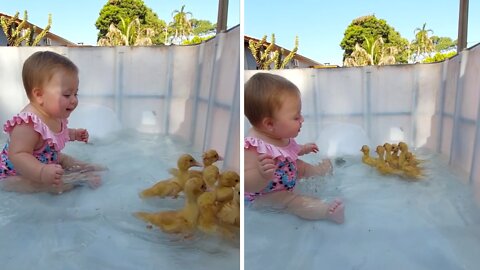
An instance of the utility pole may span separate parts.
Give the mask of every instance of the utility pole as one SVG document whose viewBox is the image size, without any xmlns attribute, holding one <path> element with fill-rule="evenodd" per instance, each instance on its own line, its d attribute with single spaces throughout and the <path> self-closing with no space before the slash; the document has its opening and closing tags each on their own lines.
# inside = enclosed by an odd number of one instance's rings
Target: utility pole
<svg viewBox="0 0 480 270">
<path fill-rule="evenodd" d="M 217 25 L 216 32 L 217 34 L 222 32 L 226 30 L 227 26 L 228 5 L 228 0 L 219 0 L 218 10 Z"/>
<path fill-rule="evenodd" d="M 469 0 L 460 0 L 459 15 L 458 31 L 457 48 L 457 53 L 459 53 L 467 47 L 467 43 L 468 21 L 468 12 Z"/>
</svg>

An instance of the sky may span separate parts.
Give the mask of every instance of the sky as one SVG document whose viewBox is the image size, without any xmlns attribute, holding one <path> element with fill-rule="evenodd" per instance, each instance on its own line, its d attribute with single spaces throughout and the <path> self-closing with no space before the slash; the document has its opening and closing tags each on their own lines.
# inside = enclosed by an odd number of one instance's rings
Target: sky
<svg viewBox="0 0 480 270">
<path fill-rule="evenodd" d="M 338 0 L 334 1 L 318 0 L 261 0 L 244 0 L 244 19 L 243 24 L 244 34 L 259 39 L 267 34 L 267 41 L 271 41 L 271 33 L 275 34 L 276 44 L 290 50 L 294 47 L 295 35 L 299 36 L 299 48 L 298 53 L 317 62 L 342 65 L 343 51 L 340 46 L 345 30 L 356 17 L 374 14 L 378 19 L 383 19 L 403 37 L 410 41 L 414 40 L 414 30 L 422 27 L 426 22 L 426 29 L 433 29 L 433 35 L 444 37 L 449 37 L 456 41 L 458 34 L 459 0 L 400 0 L 396 1 L 384 0 Z M 480 0 L 469 0 L 469 28 L 467 36 L 467 48 L 480 42 Z"/>
<path fill-rule="evenodd" d="M 48 24 L 48 13 L 52 14 L 52 25 L 50 31 L 55 34 L 75 43 L 83 42 L 86 45 L 96 45 L 97 35 L 98 31 L 94 25 L 99 16 L 99 12 L 109 0 L 93 0 L 71 1 L 49 0 L 0 0 L 0 13 L 7 14 L 13 16 L 17 11 L 20 12 L 19 18 L 23 18 L 24 9 L 28 11 L 28 21 L 42 28 Z M 158 16 L 161 19 L 168 23 L 172 21 L 172 11 L 181 9 L 182 5 L 186 5 L 184 11 L 191 12 L 194 18 L 206 20 L 216 24 L 218 12 L 218 0 L 143 0 L 146 6 L 152 9 Z M 240 0 L 229 0 L 227 29 L 234 27 L 240 23 Z"/>
</svg>

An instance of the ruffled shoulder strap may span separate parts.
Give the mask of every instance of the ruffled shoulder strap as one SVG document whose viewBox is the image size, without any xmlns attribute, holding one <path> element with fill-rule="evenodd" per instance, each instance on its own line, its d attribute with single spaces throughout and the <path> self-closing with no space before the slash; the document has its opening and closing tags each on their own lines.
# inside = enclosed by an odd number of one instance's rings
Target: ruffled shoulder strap
<svg viewBox="0 0 480 270">
<path fill-rule="evenodd" d="M 59 133 L 55 133 L 49 129 L 47 125 L 35 114 L 31 112 L 22 112 L 12 117 L 14 118 L 7 120 L 3 127 L 4 132 L 10 135 L 11 132 L 15 126 L 24 123 L 32 123 L 35 131 L 39 133 L 42 137 L 42 139 L 52 143 L 57 151 L 63 149 L 67 141 L 69 141 L 69 137 L 67 125 L 68 121 L 66 119 L 62 121 L 62 129 Z"/>
<path fill-rule="evenodd" d="M 258 138 L 252 137 L 245 137 L 244 142 L 244 148 L 249 149 L 250 147 L 254 147 L 258 153 L 267 154 L 271 156 L 272 158 L 276 158 L 280 156 L 285 157 L 289 157 L 293 160 L 296 160 L 301 147 L 299 146 L 293 138 L 291 138 L 289 144 L 284 147 L 280 147 L 267 143 L 262 140 Z"/>
</svg>

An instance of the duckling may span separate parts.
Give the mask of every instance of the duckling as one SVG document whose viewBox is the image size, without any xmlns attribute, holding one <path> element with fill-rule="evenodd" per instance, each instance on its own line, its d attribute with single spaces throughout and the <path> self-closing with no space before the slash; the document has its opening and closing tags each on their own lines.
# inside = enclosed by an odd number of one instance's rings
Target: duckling
<svg viewBox="0 0 480 270">
<path fill-rule="evenodd" d="M 393 147 L 391 144 L 387 143 L 386 142 L 383 146 L 385 150 L 385 160 L 389 165 L 390 166 L 394 168 L 398 168 L 398 160 L 395 159 L 392 154 L 393 148 Z"/>
<path fill-rule="evenodd" d="M 378 156 L 378 161 L 376 165 L 377 170 L 382 174 L 395 174 L 399 175 L 402 173 L 401 172 L 389 166 L 387 162 L 384 159 L 385 150 L 384 147 L 379 145 L 378 147 L 377 145 L 376 151 L 379 157 Z"/>
<path fill-rule="evenodd" d="M 198 197 L 204 192 L 206 187 L 202 179 L 197 177 L 187 179 L 184 189 L 186 197 L 185 202 L 185 206 L 179 210 L 164 211 L 155 213 L 139 212 L 134 213 L 136 217 L 154 225 L 160 228 L 163 232 L 172 234 L 191 235 L 196 226 L 199 213 L 197 202 Z"/>
<path fill-rule="evenodd" d="M 205 168 L 213 164 L 218 161 L 223 160 L 223 158 L 219 155 L 217 151 L 213 149 L 210 149 L 203 153 L 202 156 L 203 167 Z M 202 176 L 202 171 L 196 170 L 190 170 L 190 175 Z M 168 171 L 175 177 L 178 173 L 178 169 L 174 168 L 173 168 Z"/>
<path fill-rule="evenodd" d="M 190 176 L 189 173 L 189 168 L 200 165 L 192 156 L 188 154 L 184 154 L 178 159 L 177 163 L 178 169 L 178 173 L 172 178 L 160 181 L 151 187 L 141 192 L 140 195 L 143 198 L 158 196 L 162 198 L 169 196 L 176 198 L 178 195 L 178 193 L 182 191 L 186 181 L 187 181 Z"/>
<path fill-rule="evenodd" d="M 202 158 L 204 167 L 207 167 L 214 164 L 215 162 L 223 160 L 223 157 L 220 156 L 216 150 L 212 149 L 210 149 L 203 153 Z"/>
<path fill-rule="evenodd" d="M 213 190 L 205 192 L 199 196 L 197 200 L 197 204 L 199 209 L 199 214 L 198 218 L 197 227 L 203 232 L 211 234 L 217 231 L 217 220 L 216 215 L 219 209 L 216 203 L 216 194 Z"/>
<path fill-rule="evenodd" d="M 238 182 L 235 186 L 234 191 L 234 196 L 232 200 L 224 204 L 221 209 L 218 213 L 217 216 L 221 222 L 234 225 L 239 227 L 240 225 L 240 185 Z"/>
<path fill-rule="evenodd" d="M 240 182 L 240 179 L 239 174 L 233 171 L 224 171 L 220 176 L 217 186 L 215 190 L 216 196 L 216 200 L 219 202 L 225 202 L 233 199 L 234 193 L 233 188 L 236 184 Z"/>
<path fill-rule="evenodd" d="M 222 205 L 219 212 L 217 213 L 218 223 L 217 229 L 220 234 L 227 239 L 232 240 L 237 240 L 240 234 L 240 183 L 236 183 L 234 190 L 234 195 L 233 199 L 229 201 Z"/>
<path fill-rule="evenodd" d="M 407 144 L 403 142 L 399 142 L 398 145 L 400 151 L 398 163 L 400 169 L 402 169 L 406 161 L 406 153 L 408 152 L 408 148 Z"/>
<path fill-rule="evenodd" d="M 377 160 L 369 155 L 369 151 L 370 151 L 369 147 L 367 145 L 363 145 L 360 151 L 363 152 L 362 161 L 364 163 L 370 166 L 376 167 Z"/>
<path fill-rule="evenodd" d="M 213 190 L 215 189 L 217 181 L 218 180 L 220 175 L 218 167 L 217 167 L 214 165 L 209 165 L 203 170 L 203 174 L 202 175 L 208 191 Z"/>
</svg>

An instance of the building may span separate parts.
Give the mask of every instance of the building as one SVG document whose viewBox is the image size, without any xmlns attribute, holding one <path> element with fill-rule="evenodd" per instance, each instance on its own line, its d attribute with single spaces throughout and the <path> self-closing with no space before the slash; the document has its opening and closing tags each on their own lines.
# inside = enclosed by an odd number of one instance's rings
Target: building
<svg viewBox="0 0 480 270">
<path fill-rule="evenodd" d="M 286 67 L 287 69 L 300 68 L 318 68 L 324 65 L 299 54 L 295 54 L 292 60 L 288 63 Z M 244 69 L 249 70 L 256 70 L 257 67 L 256 62 L 249 48 L 249 41 L 252 40 L 256 42 L 260 40 L 255 38 L 244 35 Z M 284 55 L 288 55 L 291 51 L 284 48 Z M 275 45 L 275 50 L 280 50 L 282 47 Z M 267 46 L 271 43 L 265 42 L 266 46 Z"/>
<path fill-rule="evenodd" d="M 41 46 L 78 46 L 77 44 L 67 40 L 50 32 L 49 31 L 38 45 Z M 0 31 L 0 46 L 6 46 L 7 44 L 7 39 L 5 33 L 2 31 Z M 27 20 L 27 27 L 33 26 L 36 27 L 35 34 L 35 36 L 42 32 L 44 28 L 42 28 L 30 23 Z M 7 17 L 5 18 L 10 19 L 13 17 L 6 14 L 0 13 L 0 17 Z M 19 25 L 22 21 L 22 19 L 18 19 L 17 22 Z"/>
</svg>

